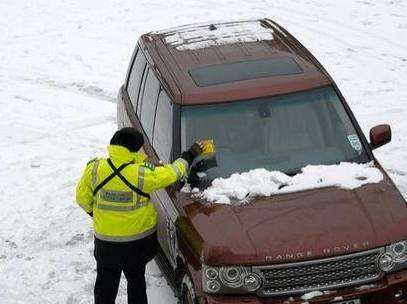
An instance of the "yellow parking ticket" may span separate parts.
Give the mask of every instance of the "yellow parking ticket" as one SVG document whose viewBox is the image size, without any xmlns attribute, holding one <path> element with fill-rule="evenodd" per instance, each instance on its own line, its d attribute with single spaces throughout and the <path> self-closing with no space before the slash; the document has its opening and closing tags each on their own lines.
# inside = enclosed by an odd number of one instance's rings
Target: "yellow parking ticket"
<svg viewBox="0 0 407 304">
<path fill-rule="evenodd" d="M 215 147 L 213 139 L 205 139 L 207 140 L 203 140 L 202 154 L 205 155 L 207 155 L 215 153 Z"/>
</svg>

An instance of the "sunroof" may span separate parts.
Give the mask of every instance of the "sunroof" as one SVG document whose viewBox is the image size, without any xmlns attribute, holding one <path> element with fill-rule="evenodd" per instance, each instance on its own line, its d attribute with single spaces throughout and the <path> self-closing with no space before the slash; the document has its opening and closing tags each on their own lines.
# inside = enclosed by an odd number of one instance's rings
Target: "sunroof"
<svg viewBox="0 0 407 304">
<path fill-rule="evenodd" d="M 289 75 L 303 73 L 301 67 L 297 64 L 295 60 L 289 57 L 285 57 L 279 58 L 257 60 L 243 61 L 231 63 L 208 66 L 192 69 L 188 71 L 194 81 L 198 86 L 203 87 L 239 81 L 255 79 L 265 77 Z"/>
</svg>

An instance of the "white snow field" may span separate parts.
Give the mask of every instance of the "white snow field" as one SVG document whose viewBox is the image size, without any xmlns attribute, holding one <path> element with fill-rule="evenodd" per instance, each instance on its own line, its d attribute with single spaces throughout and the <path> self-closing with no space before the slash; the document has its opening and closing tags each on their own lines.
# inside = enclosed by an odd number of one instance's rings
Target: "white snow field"
<svg viewBox="0 0 407 304">
<path fill-rule="evenodd" d="M 407 39 L 407 3 L 402 0 L 332 0 L 320 1 L 254 0 L 248 1 L 216 0 L 160 0 L 83 0 L 0 0 L 0 7 L 0 213 L 0 304 L 51 303 L 65 304 L 93 303 L 93 287 L 95 276 L 95 265 L 92 254 L 93 240 L 90 219 L 74 203 L 74 187 L 87 161 L 95 156 L 104 154 L 109 138 L 115 130 L 115 96 L 124 79 L 128 63 L 138 36 L 144 32 L 196 22 L 211 20 L 258 17 L 269 17 L 282 24 L 310 49 L 333 76 L 354 112 L 366 134 L 371 127 L 380 123 L 391 123 L 393 130 L 393 142 L 374 152 L 405 195 L 407 194 Z M 147 273 L 149 303 L 157 304 L 166 303 L 173 304 L 177 301 L 152 262 Z M 117 303 L 126 303 L 126 284 L 122 280 Z"/>
</svg>

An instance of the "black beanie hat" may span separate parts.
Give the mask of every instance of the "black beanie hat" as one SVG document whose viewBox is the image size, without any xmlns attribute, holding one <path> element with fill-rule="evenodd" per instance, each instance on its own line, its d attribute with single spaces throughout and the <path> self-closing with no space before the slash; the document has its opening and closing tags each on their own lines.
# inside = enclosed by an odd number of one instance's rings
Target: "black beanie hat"
<svg viewBox="0 0 407 304">
<path fill-rule="evenodd" d="M 110 144 L 113 145 L 119 145 L 125 147 L 131 151 L 132 152 L 136 152 L 140 150 L 144 143 L 144 139 L 142 134 L 134 128 L 128 127 L 127 128 L 123 128 L 117 131 L 116 132 L 111 139 Z"/>
</svg>

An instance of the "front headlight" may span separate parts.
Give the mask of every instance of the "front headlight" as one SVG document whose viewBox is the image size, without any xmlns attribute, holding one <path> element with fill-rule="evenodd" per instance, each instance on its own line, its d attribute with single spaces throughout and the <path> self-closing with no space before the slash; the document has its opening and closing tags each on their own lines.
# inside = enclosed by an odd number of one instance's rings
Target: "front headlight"
<svg viewBox="0 0 407 304">
<path fill-rule="evenodd" d="M 260 276 L 252 272 L 250 267 L 236 266 L 213 267 L 211 266 L 203 265 L 202 274 L 203 272 L 203 288 L 205 292 L 215 294 L 242 294 L 253 293 L 260 288 L 262 284 L 262 280 Z"/>
<path fill-rule="evenodd" d="M 392 272 L 407 268 L 407 241 L 401 241 L 387 246 L 385 252 L 379 256 L 378 262 L 379 268 L 385 272 Z"/>
</svg>

